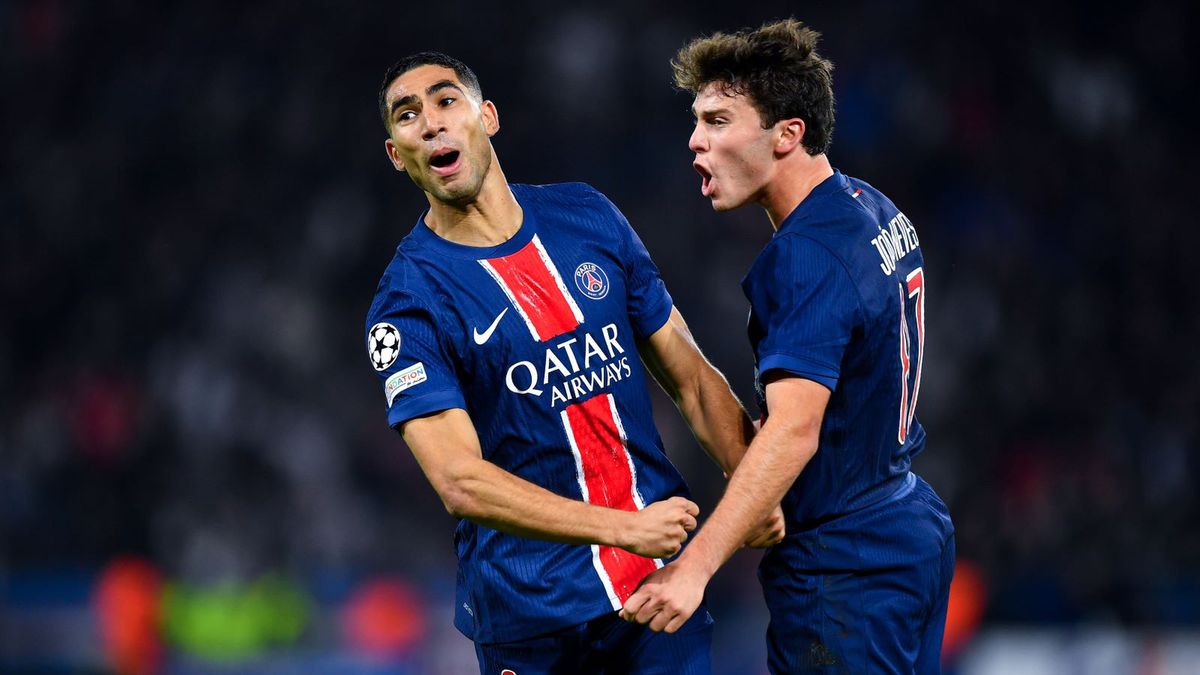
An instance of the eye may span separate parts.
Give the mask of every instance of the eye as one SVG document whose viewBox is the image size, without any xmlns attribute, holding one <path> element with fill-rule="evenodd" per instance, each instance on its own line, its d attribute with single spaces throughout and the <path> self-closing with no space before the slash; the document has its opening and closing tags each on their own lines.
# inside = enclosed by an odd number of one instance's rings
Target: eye
<svg viewBox="0 0 1200 675">
<path fill-rule="evenodd" d="M 411 110 L 407 110 L 402 112 L 397 115 L 397 122 L 406 122 L 411 120 L 416 117 L 416 113 Z"/>
<path fill-rule="evenodd" d="M 450 96 L 440 99 L 439 104 L 445 107 L 450 105 L 457 100 L 455 97 L 448 97 Z"/>
</svg>

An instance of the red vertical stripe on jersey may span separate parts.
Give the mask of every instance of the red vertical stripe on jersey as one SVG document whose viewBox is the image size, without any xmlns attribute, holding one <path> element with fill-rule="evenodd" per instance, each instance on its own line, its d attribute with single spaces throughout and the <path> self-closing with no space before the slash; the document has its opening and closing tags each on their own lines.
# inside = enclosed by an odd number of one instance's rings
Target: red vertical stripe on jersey
<svg viewBox="0 0 1200 675">
<path fill-rule="evenodd" d="M 517 252 L 500 258 L 494 258 L 487 261 L 498 276 L 500 282 L 506 286 L 510 296 L 519 306 L 519 310 L 533 327 L 540 341 L 545 341 L 575 329 L 579 323 L 568 300 L 538 251 L 534 242 L 530 242 Z"/>
<path fill-rule="evenodd" d="M 593 504 L 630 511 L 638 510 L 634 495 L 635 488 L 630 456 L 621 435 L 608 394 L 601 394 L 583 402 L 570 405 L 565 410 L 565 417 L 579 454 L 582 482 L 586 485 L 588 501 Z M 658 567 L 654 560 L 636 555 L 615 547 L 598 546 L 599 559 L 604 571 L 608 575 L 612 590 L 622 604 L 628 599 L 642 579 Z"/>
</svg>

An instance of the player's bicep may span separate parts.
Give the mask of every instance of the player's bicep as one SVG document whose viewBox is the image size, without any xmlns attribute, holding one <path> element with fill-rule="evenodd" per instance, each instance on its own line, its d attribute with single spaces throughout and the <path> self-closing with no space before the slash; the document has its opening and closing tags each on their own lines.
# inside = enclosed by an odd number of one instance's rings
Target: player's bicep
<svg viewBox="0 0 1200 675">
<path fill-rule="evenodd" d="M 698 380 L 701 369 L 709 365 L 700 351 L 687 325 L 677 308 L 672 307 L 668 320 L 645 340 L 639 343 L 639 351 L 643 361 L 656 380 L 673 399 L 678 399 L 681 392 Z"/>
<path fill-rule="evenodd" d="M 451 488 L 462 465 L 481 459 L 482 455 L 480 442 L 471 419 L 464 409 L 453 408 L 410 419 L 400 424 L 398 430 L 434 488 L 444 499 Z"/>
<path fill-rule="evenodd" d="M 796 441 L 809 440 L 815 441 L 819 434 L 820 428 L 831 393 L 828 387 L 811 379 L 777 372 L 776 376 L 769 380 L 765 386 L 767 408 L 770 412 L 764 426 L 782 427 L 785 432 L 794 436 Z"/>
</svg>

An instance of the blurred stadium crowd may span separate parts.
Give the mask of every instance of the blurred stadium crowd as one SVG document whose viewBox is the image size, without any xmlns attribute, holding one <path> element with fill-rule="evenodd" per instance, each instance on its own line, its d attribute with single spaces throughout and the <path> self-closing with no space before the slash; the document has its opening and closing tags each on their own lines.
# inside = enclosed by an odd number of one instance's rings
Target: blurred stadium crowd
<svg viewBox="0 0 1200 675">
<path fill-rule="evenodd" d="M 749 403 L 752 362 L 743 331 L 746 307 L 738 282 L 771 231 L 759 211 L 712 214 L 689 165 L 690 99 L 671 89 L 668 59 L 691 36 L 801 12 L 785 4 L 671 3 L 651 9 L 627 0 L 574 9 L 552 3 L 345 6 L 341 3 L 75 3 L 64 0 L 20 0 L 0 4 L 1 145 L 0 214 L 0 670 L 86 663 L 137 673 L 141 650 L 193 666 L 285 651 L 383 650 L 420 672 L 461 672 L 474 666 L 470 646 L 448 634 L 453 572 L 452 523 L 384 416 L 384 398 L 366 357 L 362 321 L 380 273 L 424 206 L 420 193 L 387 163 L 373 96 L 385 67 L 404 53 L 434 47 L 472 64 L 502 117 L 495 145 L 510 181 L 587 181 L 609 195 L 637 228 L 704 349 Z M 1196 80 L 1194 7 L 1154 2 L 1114 18 L 1083 3 L 1041 3 L 1037 12 L 1012 11 L 1007 2 L 929 4 L 906 1 L 813 7 L 796 16 L 825 33 L 824 54 L 834 61 L 839 112 L 830 159 L 845 173 L 866 179 L 891 196 L 918 226 L 929 273 L 928 354 L 919 413 L 930 440 L 916 467 L 944 496 L 957 523 L 959 556 L 971 570 L 970 610 L 986 624 L 1200 626 L 1200 356 L 1200 296 L 1193 287 L 1200 237 L 1181 206 L 1200 179 L 1193 111 L 1182 104 Z M 760 671 L 762 610 L 750 552 L 717 577 L 718 663 L 729 672 Z M 103 579 L 123 593 L 147 593 L 155 648 L 54 612 L 79 607 L 105 617 Z M 708 509 L 723 483 L 664 397 L 658 396 L 663 440 Z M 247 596 L 292 609 L 285 629 L 230 628 Z"/>
</svg>

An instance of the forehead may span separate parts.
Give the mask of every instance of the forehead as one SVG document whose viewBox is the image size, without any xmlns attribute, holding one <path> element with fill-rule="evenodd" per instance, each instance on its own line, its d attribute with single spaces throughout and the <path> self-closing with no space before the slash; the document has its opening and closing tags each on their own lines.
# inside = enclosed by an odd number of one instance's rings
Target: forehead
<svg viewBox="0 0 1200 675">
<path fill-rule="evenodd" d="M 734 113 L 757 114 L 757 111 L 746 94 L 738 92 L 723 82 L 709 82 L 696 94 L 692 110 L 697 114 L 719 110 L 727 110 Z"/>
<path fill-rule="evenodd" d="M 389 105 L 398 98 L 414 94 L 418 96 L 422 95 L 429 86 L 435 83 L 448 80 L 466 91 L 466 86 L 462 83 L 453 69 L 438 65 L 426 64 L 407 71 L 396 78 L 389 86 L 385 96 L 385 102 Z"/>
</svg>

